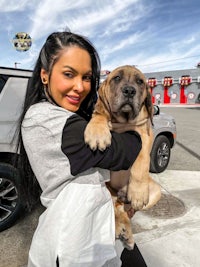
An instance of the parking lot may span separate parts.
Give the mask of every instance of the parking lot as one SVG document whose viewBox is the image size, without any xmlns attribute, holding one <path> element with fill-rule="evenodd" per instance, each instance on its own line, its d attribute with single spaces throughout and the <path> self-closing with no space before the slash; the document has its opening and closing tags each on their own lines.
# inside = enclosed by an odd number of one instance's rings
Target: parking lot
<svg viewBox="0 0 200 267">
<path fill-rule="evenodd" d="M 200 261 L 198 258 L 198 251 L 200 243 L 200 231 L 196 231 L 200 225 L 199 221 L 200 209 L 199 211 L 200 185 L 200 125 L 199 120 L 200 106 L 188 107 L 165 107 L 161 106 L 161 111 L 172 115 L 176 118 L 178 136 L 176 146 L 172 149 L 171 160 L 166 172 L 152 176 L 162 185 L 165 195 L 161 200 L 160 204 L 148 213 L 138 212 L 133 218 L 133 227 L 135 234 L 135 238 L 148 264 L 148 267 L 170 267 L 174 266 L 179 267 L 186 266 L 191 267 L 196 267 L 200 266 Z M 29 214 L 25 214 L 14 226 L 7 230 L 0 233 L 0 267 L 20 267 L 26 265 L 28 250 L 34 230 L 36 226 L 39 215 L 42 211 L 42 207 L 39 206 Z M 190 257 L 195 258 L 190 266 Z M 185 235 L 187 233 L 187 240 Z"/>
</svg>

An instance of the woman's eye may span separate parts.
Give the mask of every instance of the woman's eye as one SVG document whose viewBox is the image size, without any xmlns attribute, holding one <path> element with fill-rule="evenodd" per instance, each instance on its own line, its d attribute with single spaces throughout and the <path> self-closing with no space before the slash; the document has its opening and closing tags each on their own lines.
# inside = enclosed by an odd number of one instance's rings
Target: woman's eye
<svg viewBox="0 0 200 267">
<path fill-rule="evenodd" d="M 65 72 L 64 75 L 69 78 L 72 78 L 73 76 L 74 75 L 70 72 Z"/>
<path fill-rule="evenodd" d="M 86 81 L 91 81 L 92 77 L 91 75 L 86 75 L 82 78 Z"/>
</svg>

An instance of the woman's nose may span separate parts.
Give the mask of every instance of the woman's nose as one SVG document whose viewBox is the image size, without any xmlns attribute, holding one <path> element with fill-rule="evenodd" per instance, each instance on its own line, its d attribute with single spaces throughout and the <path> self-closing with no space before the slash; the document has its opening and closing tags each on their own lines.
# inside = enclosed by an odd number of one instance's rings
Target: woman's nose
<svg viewBox="0 0 200 267">
<path fill-rule="evenodd" d="M 83 80 L 81 78 L 77 78 L 75 81 L 74 85 L 74 89 L 79 92 L 85 91 L 84 90 Z"/>
</svg>

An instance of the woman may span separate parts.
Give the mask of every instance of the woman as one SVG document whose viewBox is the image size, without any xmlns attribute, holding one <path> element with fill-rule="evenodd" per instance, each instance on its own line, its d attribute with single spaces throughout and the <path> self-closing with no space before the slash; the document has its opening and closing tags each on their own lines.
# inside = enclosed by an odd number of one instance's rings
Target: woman
<svg viewBox="0 0 200 267">
<path fill-rule="evenodd" d="M 132 131 L 120 134 L 112 133 L 112 145 L 104 151 L 91 151 L 84 141 L 84 130 L 91 115 L 97 96 L 97 89 L 99 85 L 100 69 L 100 60 L 94 47 L 85 37 L 68 32 L 56 32 L 49 36 L 41 50 L 28 86 L 20 126 L 21 167 L 24 173 L 24 181 L 29 195 L 37 192 L 36 179 L 42 191 L 40 197 L 41 203 L 47 208 L 40 217 L 38 225 L 33 238 L 29 254 L 28 267 L 49 267 L 53 266 L 70 267 L 79 267 L 121 266 L 115 250 L 115 236 L 113 206 L 110 194 L 104 183 L 110 179 L 110 171 L 128 170 L 136 158 L 141 148 L 141 140 L 139 135 Z M 124 251 L 122 257 L 122 266 L 129 266 L 124 259 L 129 252 Z M 131 251 L 132 255 L 143 262 L 142 256 Z"/>
</svg>

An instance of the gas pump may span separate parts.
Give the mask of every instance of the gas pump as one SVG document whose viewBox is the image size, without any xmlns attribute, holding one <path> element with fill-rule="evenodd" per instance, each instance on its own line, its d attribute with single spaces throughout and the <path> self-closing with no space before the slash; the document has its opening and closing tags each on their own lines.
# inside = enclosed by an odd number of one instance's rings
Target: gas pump
<svg viewBox="0 0 200 267">
<path fill-rule="evenodd" d="M 169 87 L 173 85 L 173 78 L 171 77 L 166 77 L 163 79 L 164 93 L 164 103 L 166 104 L 170 103 L 169 88 Z"/>
<path fill-rule="evenodd" d="M 180 79 L 180 103 L 183 104 L 187 103 L 187 91 L 186 87 L 192 82 L 192 78 L 191 77 L 187 75 L 188 76 L 182 76 Z"/>
<path fill-rule="evenodd" d="M 147 82 L 150 88 L 151 93 L 152 97 L 152 101 L 153 105 L 155 102 L 155 98 L 153 94 L 153 90 L 156 85 L 157 85 L 157 81 L 156 78 L 149 78 Z"/>
</svg>

